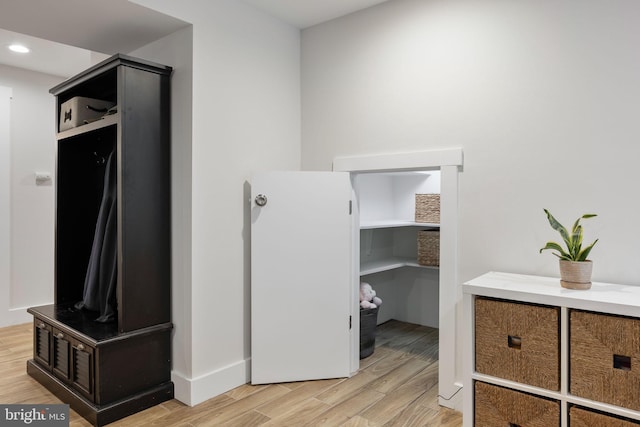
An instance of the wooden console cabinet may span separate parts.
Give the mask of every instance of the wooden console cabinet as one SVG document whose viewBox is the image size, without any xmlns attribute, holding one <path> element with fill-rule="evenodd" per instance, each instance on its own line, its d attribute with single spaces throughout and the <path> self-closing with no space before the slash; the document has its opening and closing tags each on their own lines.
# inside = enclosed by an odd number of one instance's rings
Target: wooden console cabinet
<svg viewBox="0 0 640 427">
<path fill-rule="evenodd" d="M 640 292 L 640 287 L 601 283 L 593 283 L 590 290 L 570 290 L 560 287 L 559 279 L 515 274 L 491 272 L 463 284 L 463 296 L 466 333 L 464 355 L 464 426 L 512 425 L 517 426 L 611 426 L 628 427 L 640 425 Z"/>
<path fill-rule="evenodd" d="M 123 55 L 116 55 L 51 89 L 56 98 L 56 126 L 58 130 L 62 104 L 77 96 L 107 101 L 117 107 L 97 120 L 57 133 L 56 162 L 55 304 L 28 309 L 34 317 L 34 358 L 27 362 L 27 372 L 94 425 L 101 426 L 174 397 L 170 377 L 171 364 L 170 261 L 170 82 L 171 68 Z M 94 239 L 104 197 L 106 167 L 111 164 L 114 200 L 111 236 L 113 257 L 100 262 L 100 275 L 105 265 L 112 261 L 114 311 L 109 322 L 98 322 L 99 313 L 77 306 L 83 299 L 88 266 L 95 250 Z"/>
</svg>

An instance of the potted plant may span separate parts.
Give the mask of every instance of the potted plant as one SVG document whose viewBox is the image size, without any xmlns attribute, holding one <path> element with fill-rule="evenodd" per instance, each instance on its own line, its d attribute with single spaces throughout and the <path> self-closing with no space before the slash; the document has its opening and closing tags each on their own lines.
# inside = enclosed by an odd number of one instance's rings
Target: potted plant
<svg viewBox="0 0 640 427">
<path fill-rule="evenodd" d="M 583 247 L 583 229 L 580 223 L 581 219 L 586 219 L 598 216 L 595 214 L 585 214 L 576 220 L 570 231 L 557 221 L 547 209 L 544 209 L 551 227 L 555 230 L 559 232 L 566 246 L 566 249 L 556 242 L 550 241 L 546 243 L 545 247 L 540 249 L 540 253 L 545 250 L 556 250 L 553 254 L 559 258 L 561 282 L 562 287 L 570 289 L 589 289 L 591 286 L 592 262 L 587 258 L 593 247 L 597 243 L 598 239 L 586 247 Z"/>
</svg>

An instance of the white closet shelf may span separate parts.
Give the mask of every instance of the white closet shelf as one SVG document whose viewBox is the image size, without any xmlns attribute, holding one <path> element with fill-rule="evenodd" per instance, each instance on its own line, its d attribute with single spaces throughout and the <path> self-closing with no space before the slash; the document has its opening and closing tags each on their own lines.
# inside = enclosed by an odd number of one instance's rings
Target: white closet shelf
<svg viewBox="0 0 640 427">
<path fill-rule="evenodd" d="M 421 223 L 412 221 L 400 220 L 377 220 L 373 221 L 363 221 L 360 225 L 360 229 L 392 228 L 397 227 L 416 227 L 439 228 L 441 224 L 433 223 Z"/>
<path fill-rule="evenodd" d="M 404 267 L 416 267 L 426 269 L 433 269 L 437 270 L 440 268 L 436 266 L 425 266 L 418 264 L 416 260 L 412 258 L 402 257 L 393 257 L 380 260 L 365 262 L 361 264 L 360 271 L 361 276 L 382 272 Z"/>
</svg>

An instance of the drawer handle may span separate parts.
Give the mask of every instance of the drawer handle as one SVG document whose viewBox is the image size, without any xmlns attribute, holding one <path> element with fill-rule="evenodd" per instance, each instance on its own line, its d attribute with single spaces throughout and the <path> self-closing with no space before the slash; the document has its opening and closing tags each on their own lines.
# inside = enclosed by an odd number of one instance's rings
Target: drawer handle
<svg viewBox="0 0 640 427">
<path fill-rule="evenodd" d="M 513 348 L 519 350 L 521 349 L 521 337 L 517 336 L 509 335 L 508 338 L 508 346 L 509 348 Z"/>
<path fill-rule="evenodd" d="M 60 339 L 64 338 L 64 334 L 63 333 L 59 333 L 55 336 L 59 339 Z"/>
<path fill-rule="evenodd" d="M 631 371 L 631 359 L 629 356 L 625 356 L 614 354 L 613 357 L 613 365 L 614 369 L 619 369 L 625 371 Z"/>
<path fill-rule="evenodd" d="M 520 427 L 520 425 L 513 423 L 509 423 L 509 427 Z"/>
<path fill-rule="evenodd" d="M 84 351 L 85 348 L 83 344 L 78 344 L 78 346 L 76 348 L 80 351 Z"/>
</svg>

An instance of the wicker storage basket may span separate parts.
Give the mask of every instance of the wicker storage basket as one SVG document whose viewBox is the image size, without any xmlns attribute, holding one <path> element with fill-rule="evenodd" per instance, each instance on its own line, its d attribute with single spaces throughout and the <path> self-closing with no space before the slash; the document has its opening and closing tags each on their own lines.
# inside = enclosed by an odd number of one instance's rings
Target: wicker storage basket
<svg viewBox="0 0 640 427">
<path fill-rule="evenodd" d="M 640 319 L 600 314 L 575 310 L 570 311 L 570 392 L 574 395 L 635 410 L 640 410 Z"/>
<path fill-rule="evenodd" d="M 534 396 L 521 392 L 480 382 L 475 382 L 475 427 L 511 426 L 544 427 L 560 426 L 560 406 L 558 402 L 544 398 Z"/>
<path fill-rule="evenodd" d="M 560 387 L 559 374 L 560 357 L 559 328 L 560 308 L 510 302 L 478 297 L 475 301 L 475 349 L 476 371 L 482 373 L 551 390 L 558 391 Z"/>
<path fill-rule="evenodd" d="M 574 406 L 570 408 L 569 413 L 570 423 L 571 427 L 636 427 L 640 426 L 640 422 L 619 418 L 606 414 L 600 413 Z"/>
<path fill-rule="evenodd" d="M 415 194 L 415 222 L 440 224 L 440 194 Z"/>
<path fill-rule="evenodd" d="M 364 359 L 374 353 L 375 344 L 377 321 L 378 308 L 360 309 L 360 359 Z"/>
<path fill-rule="evenodd" d="M 420 230 L 418 233 L 417 251 L 418 255 L 418 264 L 425 266 L 439 266 L 440 242 L 440 232 L 437 230 Z"/>
</svg>

